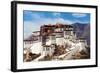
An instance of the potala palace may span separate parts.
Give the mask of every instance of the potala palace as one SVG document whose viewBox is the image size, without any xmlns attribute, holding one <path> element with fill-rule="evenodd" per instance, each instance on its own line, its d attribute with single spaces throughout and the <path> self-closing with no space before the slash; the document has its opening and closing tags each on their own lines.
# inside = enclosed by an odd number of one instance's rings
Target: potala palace
<svg viewBox="0 0 100 73">
<path fill-rule="evenodd" d="M 86 42 L 85 38 L 77 38 L 77 36 L 74 30 L 73 31 L 73 26 L 71 25 L 58 23 L 53 25 L 49 24 L 47 25 L 43 25 L 40 27 L 40 31 L 36 31 L 32 33 L 32 35 L 28 38 L 24 40 L 24 60 L 25 62 L 30 61 L 38 61 L 53 60 L 67 60 L 74 59 L 89 58 L 89 54 L 87 44 L 87 40 Z"/>
</svg>

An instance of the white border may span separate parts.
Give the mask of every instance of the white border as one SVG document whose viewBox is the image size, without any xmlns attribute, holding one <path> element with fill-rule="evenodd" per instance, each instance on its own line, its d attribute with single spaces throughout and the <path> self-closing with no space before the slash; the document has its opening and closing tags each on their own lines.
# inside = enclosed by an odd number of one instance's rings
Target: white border
<svg viewBox="0 0 100 73">
<path fill-rule="evenodd" d="M 54 0 L 29 0 L 28 1 L 37 2 L 43 2 L 56 3 L 62 3 L 67 4 L 65 3 L 70 4 L 78 4 L 91 5 L 97 5 L 99 3 L 98 0 L 56 0 L 58 1 Z M 19 0 L 20 1 L 26 1 L 28 0 Z M 16 1 L 17 1 L 17 0 L 16 0 Z"/>
<path fill-rule="evenodd" d="M 96 53 L 95 46 L 97 46 L 93 43 L 97 43 L 95 41 L 96 36 L 95 38 L 95 29 L 96 31 L 95 26 L 96 25 L 95 22 L 96 24 L 95 17 L 95 9 L 89 8 L 84 8 L 78 7 L 80 8 L 76 7 L 69 7 L 65 6 L 67 7 L 58 6 L 54 6 L 38 5 L 30 5 L 26 4 L 28 5 L 22 4 L 18 4 L 17 9 L 17 69 L 27 69 L 36 68 L 55 67 L 70 66 L 75 66 L 90 65 L 95 65 L 95 51 Z M 40 11 L 49 11 L 64 12 L 80 12 L 85 13 L 83 12 L 88 13 L 92 14 L 91 15 L 91 59 L 83 60 L 72 60 L 56 61 L 52 61 L 54 62 L 50 61 L 46 62 L 47 61 L 43 62 L 31 62 L 29 63 L 23 62 L 23 10 L 27 10 Z"/>
</svg>

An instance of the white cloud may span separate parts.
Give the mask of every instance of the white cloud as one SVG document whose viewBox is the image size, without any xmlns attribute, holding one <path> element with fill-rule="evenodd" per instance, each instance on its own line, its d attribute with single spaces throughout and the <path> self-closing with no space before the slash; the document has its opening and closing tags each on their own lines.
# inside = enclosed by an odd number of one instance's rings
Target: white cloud
<svg viewBox="0 0 100 73">
<path fill-rule="evenodd" d="M 84 21 L 74 20 L 73 23 L 85 23 L 83 24 L 87 23 L 91 23 L 88 21 Z"/>
<path fill-rule="evenodd" d="M 87 15 L 83 13 L 74 13 L 71 15 L 78 18 L 83 17 L 85 17 Z"/>
<path fill-rule="evenodd" d="M 72 21 L 63 19 L 64 18 L 58 18 L 54 20 L 57 22 L 55 23 L 59 22 L 58 23 L 68 24 L 72 24 Z"/>
<path fill-rule="evenodd" d="M 41 18 L 43 19 L 39 20 L 40 21 L 36 23 L 43 24 L 54 24 L 59 23 L 68 24 L 72 24 L 72 21 L 63 19 L 64 18 L 53 18 L 55 19 L 47 18 L 46 19 L 44 18 L 45 19 Z"/>
<path fill-rule="evenodd" d="M 59 13 L 55 13 L 57 12 L 53 13 L 54 16 L 59 17 L 60 17 L 61 14 Z"/>
</svg>

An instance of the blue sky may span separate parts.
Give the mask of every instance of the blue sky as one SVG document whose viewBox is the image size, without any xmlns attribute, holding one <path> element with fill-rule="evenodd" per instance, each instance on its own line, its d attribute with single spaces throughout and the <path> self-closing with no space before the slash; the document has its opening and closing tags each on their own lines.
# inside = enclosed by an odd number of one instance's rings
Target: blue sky
<svg viewBox="0 0 100 73">
<path fill-rule="evenodd" d="M 23 19 L 24 23 L 24 38 L 26 38 L 31 35 L 32 32 L 35 31 L 39 31 L 40 26 L 44 24 L 54 24 L 59 23 L 70 24 L 78 22 L 81 23 L 90 23 L 90 14 L 88 13 L 77 13 L 73 12 L 75 13 L 71 12 L 51 12 L 37 11 L 32 11 L 24 10 L 23 13 L 23 17 L 24 21 Z"/>
</svg>

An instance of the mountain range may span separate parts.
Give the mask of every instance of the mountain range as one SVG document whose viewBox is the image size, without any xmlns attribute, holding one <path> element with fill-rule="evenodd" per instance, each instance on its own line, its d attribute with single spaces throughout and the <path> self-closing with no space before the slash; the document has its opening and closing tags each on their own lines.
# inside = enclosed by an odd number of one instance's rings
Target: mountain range
<svg viewBox="0 0 100 73">
<path fill-rule="evenodd" d="M 77 36 L 77 38 L 85 38 L 87 40 L 87 44 L 90 45 L 90 24 L 88 23 L 83 23 L 85 24 L 81 23 L 76 23 L 72 24 L 75 32 Z"/>
</svg>

